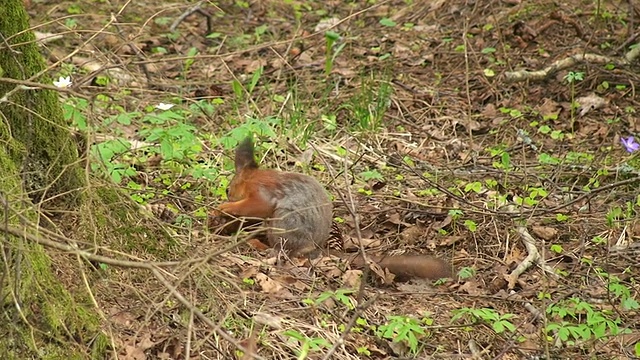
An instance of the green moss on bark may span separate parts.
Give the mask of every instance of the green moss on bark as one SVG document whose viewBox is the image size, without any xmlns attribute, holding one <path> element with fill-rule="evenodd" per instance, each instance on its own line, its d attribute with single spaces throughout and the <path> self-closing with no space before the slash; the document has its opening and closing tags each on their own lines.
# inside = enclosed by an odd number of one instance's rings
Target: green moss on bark
<svg viewBox="0 0 640 360">
<path fill-rule="evenodd" d="M 9 249 L 10 266 L 14 270 L 5 276 L 2 285 L 3 303 L 3 320 L 0 324 L 0 359 L 21 359 L 38 357 L 42 359 L 81 358 L 86 354 L 86 347 L 91 343 L 96 344 L 95 339 L 104 337 L 99 328 L 99 320 L 93 309 L 77 302 L 81 301 L 87 303 L 86 295 L 78 294 L 74 297 L 61 285 L 53 273 L 50 259 L 41 246 L 10 235 L 4 245 L 5 249 Z M 5 176 L 0 184 L 0 191 L 7 196 L 14 211 L 18 211 L 35 221 L 36 217 L 28 207 L 28 200 L 18 191 L 21 187 L 16 166 L 5 152 L 0 151 L 0 165 Z M 9 225 L 19 226 L 20 222 L 11 212 L 9 216 Z M 6 138 L 1 141 L 8 146 L 12 146 L 12 141 Z M 0 210 L 0 216 L 4 217 L 3 210 Z"/>
<path fill-rule="evenodd" d="M 9 122 L 13 139 L 20 143 L 25 151 L 17 152 L 10 152 L 11 159 L 23 169 L 26 190 L 40 200 L 63 194 L 59 199 L 61 204 L 71 205 L 75 204 L 84 185 L 83 171 L 78 162 L 77 148 L 64 121 L 57 94 L 53 91 L 36 89 L 32 90 L 18 89 L 8 97 L 8 102 L 0 103 L 0 111 L 5 119 Z M 0 31 L 8 44 L 12 45 L 12 51 L 0 50 L 0 65 L 5 77 L 21 80 L 28 80 L 51 84 L 51 79 L 44 74 L 31 79 L 45 68 L 45 63 L 37 47 L 33 33 L 25 30 L 29 28 L 28 18 L 21 0 L 5 0 L 0 8 L 0 19 L 11 19 L 11 21 L 0 21 Z M 4 96 L 16 88 L 15 84 L 0 81 L 0 95 Z"/>
<path fill-rule="evenodd" d="M 91 353 L 98 358 L 104 358 L 106 338 L 100 329 L 98 317 L 82 288 L 73 294 L 66 290 L 52 270 L 52 261 L 41 245 L 10 235 L 4 235 L 2 244 L 7 260 L 2 267 L 7 269 L 0 284 L 2 309 L 0 325 L 0 359 L 82 359 Z M 22 226 L 22 222 L 14 215 L 17 211 L 37 224 L 37 218 L 27 194 L 43 199 L 57 195 L 57 205 L 74 206 L 82 201 L 79 190 L 84 188 L 83 170 L 78 164 L 77 149 L 64 122 L 56 91 L 19 89 L 13 84 L 0 81 L 0 98 L 7 99 L 0 104 L 0 144 L 0 168 L 3 174 L 0 184 L 0 194 L 8 200 L 10 211 L 6 215 L 0 206 L 0 217 L 14 227 Z M 28 29 L 28 20 L 22 0 L 4 0 L 0 6 L 0 18 L 11 21 L 0 21 L 0 31 L 6 44 L 15 45 L 9 50 L 5 48 L 0 51 L 0 66 L 4 77 L 52 83 L 45 75 L 31 79 L 46 67 L 34 41 L 34 35 Z"/>
</svg>

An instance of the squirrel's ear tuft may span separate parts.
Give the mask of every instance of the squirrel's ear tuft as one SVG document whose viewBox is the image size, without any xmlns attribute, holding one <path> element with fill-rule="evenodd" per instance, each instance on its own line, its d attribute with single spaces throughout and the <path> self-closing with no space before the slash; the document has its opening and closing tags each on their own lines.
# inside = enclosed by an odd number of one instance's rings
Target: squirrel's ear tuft
<svg viewBox="0 0 640 360">
<path fill-rule="evenodd" d="M 241 142 L 236 149 L 235 156 L 235 168 L 237 173 L 246 168 L 257 168 L 258 165 L 254 158 L 254 148 L 252 139 L 252 135 L 249 135 Z"/>
</svg>

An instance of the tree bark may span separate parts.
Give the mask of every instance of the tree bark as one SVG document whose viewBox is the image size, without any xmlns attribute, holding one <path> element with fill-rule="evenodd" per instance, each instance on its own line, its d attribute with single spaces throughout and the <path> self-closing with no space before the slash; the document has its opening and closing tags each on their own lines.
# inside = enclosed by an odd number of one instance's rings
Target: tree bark
<svg viewBox="0 0 640 360">
<path fill-rule="evenodd" d="M 0 101 L 0 112 L 11 136 L 20 146 L 9 153 L 11 160 L 20 167 L 25 190 L 36 203 L 55 200 L 55 204 L 74 205 L 78 199 L 79 192 L 84 186 L 83 170 L 78 161 L 77 147 L 64 121 L 57 93 L 51 90 L 22 88 L 16 89 L 16 84 L 0 81 L 0 94 L 4 101 Z M 43 71 L 46 67 L 37 45 L 33 33 L 29 29 L 28 18 L 21 0 L 0 0 L 0 19 L 12 19 L 0 21 L 0 33 L 4 39 L 0 45 L 0 76 L 20 80 L 29 80 L 49 84 L 53 82 Z"/>
<path fill-rule="evenodd" d="M 77 147 L 65 123 L 56 91 L 28 87 L 1 80 L 5 78 L 50 84 L 51 80 L 44 72 L 46 67 L 35 41 L 22 0 L 0 0 L 0 169 L 2 173 L 0 184 L 0 227 L 10 224 L 21 226 L 29 233 L 38 234 L 36 207 L 74 207 L 82 204 L 85 179 L 83 169 L 78 159 Z M 5 232 L 0 241 L 0 302 L 2 306 L 0 326 L 0 359 L 47 358 L 56 359 L 83 358 L 92 353 L 97 357 L 103 357 L 107 342 L 99 329 L 99 322 L 94 310 L 79 305 L 79 300 L 86 304 L 87 298 L 81 299 L 67 291 L 53 272 L 51 259 L 41 246 L 10 235 Z"/>
</svg>

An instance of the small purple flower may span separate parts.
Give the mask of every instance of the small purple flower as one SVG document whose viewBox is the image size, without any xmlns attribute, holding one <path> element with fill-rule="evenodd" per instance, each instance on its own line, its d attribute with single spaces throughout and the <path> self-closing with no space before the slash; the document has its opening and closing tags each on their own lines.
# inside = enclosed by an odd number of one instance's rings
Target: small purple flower
<svg viewBox="0 0 640 360">
<path fill-rule="evenodd" d="M 627 152 L 632 153 L 640 149 L 640 144 L 636 142 L 635 137 L 631 136 L 627 138 L 622 137 L 621 140 L 622 145 L 624 146 Z"/>
</svg>

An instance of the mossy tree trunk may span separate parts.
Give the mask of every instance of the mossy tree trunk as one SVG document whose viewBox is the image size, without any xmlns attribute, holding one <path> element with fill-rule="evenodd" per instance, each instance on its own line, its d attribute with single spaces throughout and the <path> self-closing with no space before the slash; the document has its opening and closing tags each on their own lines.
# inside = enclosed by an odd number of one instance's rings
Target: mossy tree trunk
<svg viewBox="0 0 640 360">
<path fill-rule="evenodd" d="M 62 203 L 73 204 L 84 184 L 82 169 L 78 164 L 77 147 L 64 123 L 57 93 L 51 90 L 31 89 L 15 89 L 16 85 L 8 82 L 0 82 L 0 95 L 9 97 L 0 102 L 0 108 L 5 124 L 9 124 L 11 137 L 22 145 L 20 152 L 10 152 L 11 160 L 21 168 L 25 187 L 31 198 L 41 201 L 58 198 Z M 35 37 L 31 31 L 24 31 L 29 28 L 28 18 L 21 0 L 0 0 L 0 20 L 0 32 L 4 38 L 4 44 L 0 45 L 0 76 L 20 80 L 29 80 L 51 84 L 50 77 L 41 74 L 45 68 L 45 63 L 34 41 Z M 12 49 L 7 49 L 8 44 Z"/>
<path fill-rule="evenodd" d="M 28 226 L 16 216 L 18 212 L 30 219 L 36 219 L 34 208 L 71 207 L 81 206 L 83 201 L 84 177 L 83 168 L 78 160 L 77 147 L 64 121 L 57 94 L 53 91 L 21 86 L 2 78 L 51 84 L 50 78 L 43 74 L 45 63 L 34 40 L 22 0 L 0 0 L 0 125 L 0 167 L 2 174 L 0 189 L 2 224 L 22 226 L 26 232 L 37 233 L 37 226 Z M 0 325 L 0 359 L 46 358 L 55 359 L 83 358 L 95 351 L 100 335 L 97 317 L 89 308 L 78 305 L 77 300 L 62 285 L 52 271 L 51 260 L 41 246 L 9 235 L 5 232 L 0 241 L 0 303 L 2 307 Z"/>
</svg>

